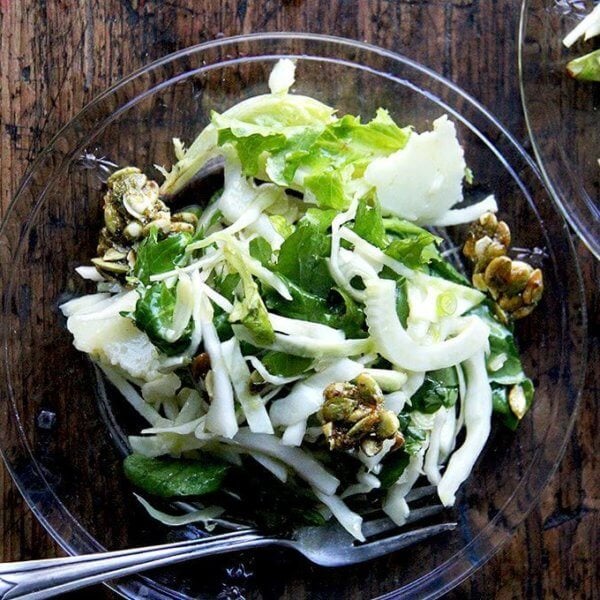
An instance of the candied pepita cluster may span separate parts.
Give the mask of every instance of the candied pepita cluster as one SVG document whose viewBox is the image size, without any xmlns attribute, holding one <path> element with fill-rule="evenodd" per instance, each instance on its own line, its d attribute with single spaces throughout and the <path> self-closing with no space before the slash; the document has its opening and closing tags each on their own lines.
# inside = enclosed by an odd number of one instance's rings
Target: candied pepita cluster
<svg viewBox="0 0 600 600">
<path fill-rule="evenodd" d="M 115 276 L 126 274 L 135 262 L 134 245 L 149 232 L 152 227 L 156 227 L 161 235 L 180 232 L 194 233 L 197 222 L 196 214 L 184 212 L 171 215 L 170 208 L 159 198 L 159 184 L 151 180 L 136 167 L 125 167 L 112 174 L 107 181 L 108 190 L 103 198 L 104 226 L 101 230 L 97 249 L 98 257 L 91 260 L 103 274 Z"/>
<path fill-rule="evenodd" d="M 400 424 L 396 415 L 391 411 L 384 408 L 382 391 L 378 384 L 370 375 L 363 373 L 352 382 L 337 382 L 329 385 L 324 391 L 324 402 L 318 414 L 330 450 L 341 450 L 360 449 L 369 456 L 373 456 L 381 451 L 385 440 L 394 440 L 394 449 L 403 446 L 404 439 L 399 429 Z"/>
<path fill-rule="evenodd" d="M 519 319 L 529 315 L 541 299 L 543 292 L 543 277 L 541 269 L 533 267 L 524 261 L 511 259 L 508 255 L 511 239 L 509 227 L 504 221 L 498 221 L 494 213 L 486 212 L 471 227 L 463 248 L 463 253 L 474 265 L 472 280 L 474 286 L 481 291 L 488 292 L 496 302 L 504 319 Z"/>
</svg>

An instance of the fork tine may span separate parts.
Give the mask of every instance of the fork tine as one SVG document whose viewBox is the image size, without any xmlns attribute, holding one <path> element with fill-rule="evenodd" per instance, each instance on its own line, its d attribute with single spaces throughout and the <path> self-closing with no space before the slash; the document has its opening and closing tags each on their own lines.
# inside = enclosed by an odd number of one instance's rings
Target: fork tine
<svg viewBox="0 0 600 600">
<path fill-rule="evenodd" d="M 453 530 L 457 527 L 457 522 L 450 522 L 401 533 L 391 537 L 378 540 L 358 546 L 354 546 L 352 550 L 353 557 L 356 562 L 360 562 L 379 557 L 417 543 L 426 539 L 444 532 Z"/>
<path fill-rule="evenodd" d="M 418 488 L 414 488 L 410 491 L 408 493 L 405 498 L 406 501 L 409 502 L 415 501 L 428 496 L 435 494 L 437 490 L 437 486 L 433 485 L 429 485 L 427 486 L 423 486 Z"/>
<path fill-rule="evenodd" d="M 421 499 L 435 494 L 438 488 L 434 485 L 428 485 L 415 488 L 408 492 L 405 498 L 406 502 L 413 502 Z M 363 516 L 367 516 L 379 513 L 382 513 L 381 508 L 370 508 L 361 513 Z"/>
<path fill-rule="evenodd" d="M 369 521 L 363 524 L 362 530 L 365 537 L 371 537 L 399 527 L 401 527 L 387 517 L 382 518 Z M 441 513 L 445 508 L 441 505 L 435 505 L 412 510 L 406 520 L 405 524 L 413 523 L 419 520 Z"/>
</svg>

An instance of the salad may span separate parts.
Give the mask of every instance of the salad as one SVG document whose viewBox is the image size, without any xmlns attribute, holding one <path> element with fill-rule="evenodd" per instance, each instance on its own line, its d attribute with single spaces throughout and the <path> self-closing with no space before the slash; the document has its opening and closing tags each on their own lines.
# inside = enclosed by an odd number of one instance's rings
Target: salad
<svg viewBox="0 0 600 600">
<path fill-rule="evenodd" d="M 188 148 L 174 139 L 176 162 L 159 185 L 133 166 L 118 170 L 108 178 L 97 257 L 76 271 L 96 284 L 97 291 L 61 305 L 76 348 L 86 353 L 147 424 L 129 439 L 132 454 L 124 460 L 124 472 L 140 491 L 139 499 L 151 515 L 170 525 L 229 518 L 280 529 L 335 520 L 361 541 L 362 514 L 377 508 L 401 526 L 411 512 L 406 496 L 422 476 L 435 486 L 441 503 L 450 507 L 488 440 L 493 416 L 515 429 L 533 401 L 533 384 L 524 373 L 510 323 L 530 313 L 542 296 L 542 271 L 509 256 L 510 230 L 495 214 L 497 206 L 493 195 L 462 208 L 463 190 L 472 180 L 453 122 L 443 114 L 424 132 L 398 126 L 384 108 L 366 123 L 309 97 L 289 93 L 295 77 L 295 64 L 287 58 L 276 63 L 269 79 L 270 93 L 246 100 L 218 114 Z M 472 283 L 450 263 L 436 228 L 472 222 L 463 252 L 473 265 Z M 222 168 L 223 184 L 206 205 L 171 209 L 188 184 L 214 166 Z M 194 501 L 187 512 L 174 516 L 155 507 L 161 499 Z"/>
<path fill-rule="evenodd" d="M 583 81 L 600 81 L 600 48 L 571 60 L 567 65 L 567 73 L 574 78 Z M 588 14 L 572 29 L 568 33 L 563 39 L 564 47 L 571 48 L 582 36 L 585 41 L 600 35 L 600 4 L 597 4 L 592 11 Z"/>
</svg>

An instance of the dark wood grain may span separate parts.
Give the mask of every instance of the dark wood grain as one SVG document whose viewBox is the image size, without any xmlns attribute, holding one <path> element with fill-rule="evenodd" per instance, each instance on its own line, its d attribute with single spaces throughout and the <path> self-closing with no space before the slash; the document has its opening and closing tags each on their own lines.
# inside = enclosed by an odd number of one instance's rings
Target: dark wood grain
<svg viewBox="0 0 600 600">
<path fill-rule="evenodd" d="M 518 93 L 516 43 L 519 8 L 515 0 L 375 0 L 355 2 L 348 0 L 311 1 L 293 0 L 176 0 L 159 2 L 134 0 L 0 0 L 0 216 L 5 212 L 29 164 L 62 125 L 99 92 L 133 70 L 172 51 L 219 36 L 258 31 L 294 30 L 330 33 L 371 42 L 402 53 L 453 79 L 491 109 L 523 142 L 527 141 Z M 599 598 L 598 554 L 600 550 L 599 432 L 598 317 L 598 264 L 580 243 L 579 250 L 590 316 L 591 356 L 582 409 L 559 469 L 534 510 L 509 544 L 476 574 L 449 594 L 448 598 Z M 29 512 L 5 470 L 0 467 L 0 558 L 7 561 L 56 556 L 60 551 Z M 87 597 L 109 598 L 111 593 L 96 587 Z M 296 598 L 305 595 L 299 588 Z"/>
</svg>

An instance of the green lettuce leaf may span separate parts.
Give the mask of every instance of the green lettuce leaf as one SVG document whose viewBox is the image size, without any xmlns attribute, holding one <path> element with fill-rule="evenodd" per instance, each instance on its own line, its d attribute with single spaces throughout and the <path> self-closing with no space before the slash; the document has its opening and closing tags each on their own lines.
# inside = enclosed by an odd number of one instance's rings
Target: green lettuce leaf
<svg viewBox="0 0 600 600">
<path fill-rule="evenodd" d="M 321 115 L 314 119 L 297 117 L 292 119 L 266 114 L 254 122 L 236 119 L 213 113 L 212 122 L 218 130 L 218 145 L 229 144 L 235 148 L 245 174 L 299 190 L 315 201 L 319 207 L 341 210 L 349 205 L 351 197 L 348 187 L 351 179 L 362 176 L 365 168 L 374 158 L 391 154 L 405 145 L 410 134 L 410 129 L 400 129 L 385 110 L 380 109 L 374 119 L 364 125 L 358 117 L 348 115 L 332 122 L 329 115 Z"/>
<path fill-rule="evenodd" d="M 349 198 L 345 191 L 343 174 L 339 170 L 327 169 L 304 177 L 303 184 L 305 193 L 310 197 L 312 196 L 319 207 L 341 210 L 345 209 L 349 203 Z"/>
</svg>

